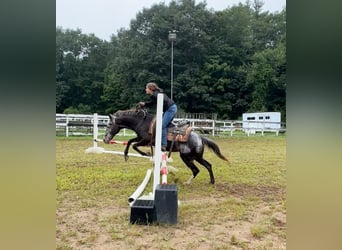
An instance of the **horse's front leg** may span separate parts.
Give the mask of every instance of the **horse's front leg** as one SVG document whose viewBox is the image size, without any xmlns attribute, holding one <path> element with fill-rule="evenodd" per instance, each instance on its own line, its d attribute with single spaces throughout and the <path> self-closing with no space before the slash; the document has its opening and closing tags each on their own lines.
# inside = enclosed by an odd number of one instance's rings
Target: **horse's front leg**
<svg viewBox="0 0 342 250">
<path fill-rule="evenodd" d="M 149 140 L 143 139 L 139 141 L 138 142 L 133 144 L 133 149 L 139 153 L 140 154 L 144 156 L 151 156 L 151 153 L 147 152 L 145 152 L 141 151 L 138 147 L 143 146 L 147 146 L 149 144 Z"/>
<path fill-rule="evenodd" d="M 132 143 L 137 141 L 141 139 L 138 137 L 134 138 L 133 138 L 129 140 L 128 141 L 124 151 L 124 155 L 125 161 L 127 161 L 129 157 L 128 154 L 129 148 Z"/>
</svg>

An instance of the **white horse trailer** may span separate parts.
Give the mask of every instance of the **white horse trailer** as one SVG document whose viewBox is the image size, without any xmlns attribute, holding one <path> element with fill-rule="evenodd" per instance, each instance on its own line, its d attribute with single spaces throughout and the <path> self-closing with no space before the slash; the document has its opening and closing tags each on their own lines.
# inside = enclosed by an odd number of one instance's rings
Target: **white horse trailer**
<svg viewBox="0 0 342 250">
<path fill-rule="evenodd" d="M 279 129 L 280 131 L 281 129 L 281 113 L 279 112 L 259 112 L 255 113 L 243 113 L 243 122 L 242 126 L 244 131 L 249 135 L 250 134 L 254 134 L 257 132 L 262 132 L 262 135 L 264 131 L 276 132 L 278 136 Z"/>
</svg>

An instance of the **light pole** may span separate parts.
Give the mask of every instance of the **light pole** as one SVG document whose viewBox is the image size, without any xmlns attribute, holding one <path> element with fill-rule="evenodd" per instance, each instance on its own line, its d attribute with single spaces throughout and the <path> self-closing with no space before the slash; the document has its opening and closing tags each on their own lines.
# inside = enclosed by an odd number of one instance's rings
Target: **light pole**
<svg viewBox="0 0 342 250">
<path fill-rule="evenodd" d="M 171 98 L 173 101 L 173 44 L 176 40 L 176 30 L 171 30 L 173 31 L 169 31 L 169 33 L 168 38 L 170 42 L 171 40 Z"/>
</svg>

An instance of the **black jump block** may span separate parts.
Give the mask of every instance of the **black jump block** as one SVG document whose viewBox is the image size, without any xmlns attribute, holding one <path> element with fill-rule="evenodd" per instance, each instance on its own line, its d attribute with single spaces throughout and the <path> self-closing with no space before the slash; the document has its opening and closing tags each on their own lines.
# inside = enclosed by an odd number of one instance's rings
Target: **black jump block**
<svg viewBox="0 0 342 250">
<path fill-rule="evenodd" d="M 131 207 L 130 222 L 132 224 L 141 224 L 146 225 L 150 224 L 156 220 L 156 215 L 155 211 L 154 202 L 153 200 L 141 200 L 137 199 L 132 205 Z"/>
<path fill-rule="evenodd" d="M 178 211 L 178 190 L 176 185 L 170 184 L 163 185 L 159 183 L 156 187 L 154 204 L 156 212 L 156 219 L 158 223 L 172 224 L 176 224 L 177 223 Z"/>
</svg>

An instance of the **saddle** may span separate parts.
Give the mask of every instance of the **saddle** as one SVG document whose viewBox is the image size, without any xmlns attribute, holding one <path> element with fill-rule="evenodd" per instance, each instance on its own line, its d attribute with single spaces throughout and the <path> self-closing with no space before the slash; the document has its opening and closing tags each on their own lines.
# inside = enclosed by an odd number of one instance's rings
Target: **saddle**
<svg viewBox="0 0 342 250">
<path fill-rule="evenodd" d="M 192 127 L 190 127 L 190 122 L 185 120 L 182 120 L 178 121 L 172 121 L 170 125 L 168 126 L 167 131 L 167 139 L 168 141 L 177 142 L 187 142 L 189 138 L 189 136 L 192 130 Z M 154 118 L 151 122 L 149 130 L 149 133 L 153 138 L 155 134 L 156 121 L 156 117 L 154 117 Z"/>
<path fill-rule="evenodd" d="M 192 130 L 192 127 L 190 127 L 190 123 L 189 122 L 185 120 L 180 120 L 182 121 L 175 122 L 173 121 L 169 126 L 167 130 L 168 131 L 167 135 L 167 139 L 168 141 L 172 141 L 187 142 L 189 138 L 189 136 Z"/>
</svg>

